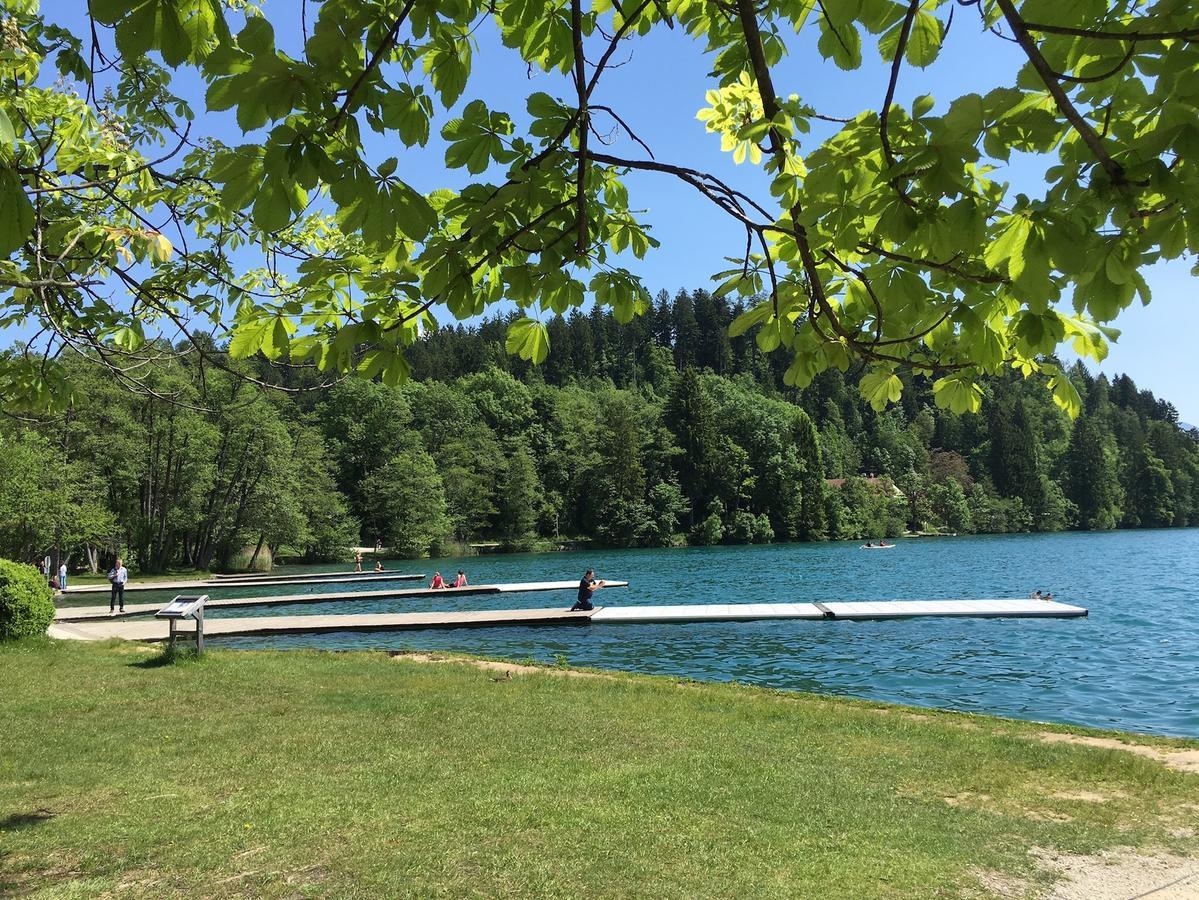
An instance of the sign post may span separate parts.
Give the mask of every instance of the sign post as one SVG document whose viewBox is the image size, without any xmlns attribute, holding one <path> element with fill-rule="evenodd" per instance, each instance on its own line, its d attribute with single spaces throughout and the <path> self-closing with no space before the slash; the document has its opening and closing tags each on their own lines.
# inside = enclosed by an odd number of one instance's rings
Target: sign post
<svg viewBox="0 0 1199 900">
<path fill-rule="evenodd" d="M 203 617 L 204 605 L 209 600 L 209 595 L 179 595 L 155 614 L 156 618 L 166 618 L 169 622 L 169 645 L 172 650 L 175 645 L 177 634 L 177 622 L 184 619 L 193 619 L 196 623 L 195 634 L 197 653 L 202 653 L 204 648 Z"/>
</svg>

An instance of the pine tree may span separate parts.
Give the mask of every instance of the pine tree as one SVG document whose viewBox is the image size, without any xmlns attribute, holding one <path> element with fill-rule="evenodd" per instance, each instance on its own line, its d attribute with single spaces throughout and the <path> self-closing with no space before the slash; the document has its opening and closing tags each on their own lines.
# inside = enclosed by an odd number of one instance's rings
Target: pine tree
<svg viewBox="0 0 1199 900">
<path fill-rule="evenodd" d="M 534 535 L 540 487 L 532 458 L 524 442 L 517 442 L 508 455 L 499 493 L 497 524 L 497 534 L 506 545 L 515 548 L 525 547 Z"/>
<path fill-rule="evenodd" d="M 713 406 L 695 370 L 689 367 L 682 371 L 667 399 L 663 413 L 665 421 L 682 453 L 678 462 L 678 481 L 691 506 L 690 520 L 693 524 L 697 512 L 706 508 L 710 499 L 711 469 L 716 457 L 718 442 Z"/>
<path fill-rule="evenodd" d="M 1174 488 L 1170 473 L 1161 459 L 1144 443 L 1129 451 L 1127 498 L 1125 517 L 1121 524 L 1125 527 L 1162 527 L 1174 524 L 1175 504 Z"/>
<path fill-rule="evenodd" d="M 797 530 L 800 537 L 806 540 L 819 540 L 826 536 L 824 493 L 825 487 L 823 458 L 818 432 L 813 422 L 804 410 L 796 408 L 792 432 L 798 452 L 801 468 L 800 485 L 801 491 L 799 513 L 797 519 Z"/>
<path fill-rule="evenodd" d="M 673 347 L 673 322 L 670 298 L 667 291 L 663 290 L 658 293 L 652 315 L 651 333 L 654 343 L 660 347 L 669 348 Z"/>
<path fill-rule="evenodd" d="M 1105 449 L 1103 435 L 1094 417 L 1083 415 L 1076 420 L 1068 448 L 1063 461 L 1065 469 L 1064 476 L 1066 495 L 1077 507 L 1077 523 L 1080 528 L 1094 530 L 1114 529 L 1119 517 L 1119 488 L 1113 461 Z"/>
<path fill-rule="evenodd" d="M 697 358 L 699 330 L 695 315 L 693 301 L 686 291 L 681 291 L 675 296 L 672 312 L 672 324 L 676 365 L 681 369 L 697 366 Z"/>
<path fill-rule="evenodd" d="M 599 466 L 595 479 L 596 507 L 595 511 L 597 536 L 602 542 L 614 546 L 636 546 L 646 543 L 656 531 L 653 514 L 645 498 L 645 475 L 642 459 L 644 451 L 641 426 L 637 419 L 637 411 L 629 395 L 621 393 L 609 398 L 603 408 L 604 428 L 597 438 Z"/>
<path fill-rule="evenodd" d="M 1000 496 L 1007 498 L 1021 498 L 1028 509 L 1038 516 L 1045 506 L 1045 492 L 1039 465 L 1039 453 L 1036 438 L 1021 398 L 1017 397 L 1013 400 L 1003 399 L 991 405 L 988 420 L 990 435 L 990 474 Z"/>
</svg>

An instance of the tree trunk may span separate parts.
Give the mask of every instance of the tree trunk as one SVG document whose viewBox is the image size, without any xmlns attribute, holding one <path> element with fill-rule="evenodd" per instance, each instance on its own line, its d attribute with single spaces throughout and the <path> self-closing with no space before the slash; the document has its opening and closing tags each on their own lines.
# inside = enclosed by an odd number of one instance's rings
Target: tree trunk
<svg viewBox="0 0 1199 900">
<path fill-rule="evenodd" d="M 253 571 L 257 559 L 264 545 L 265 539 L 265 533 L 260 532 L 260 536 L 254 551 L 248 564 L 248 570 Z"/>
</svg>

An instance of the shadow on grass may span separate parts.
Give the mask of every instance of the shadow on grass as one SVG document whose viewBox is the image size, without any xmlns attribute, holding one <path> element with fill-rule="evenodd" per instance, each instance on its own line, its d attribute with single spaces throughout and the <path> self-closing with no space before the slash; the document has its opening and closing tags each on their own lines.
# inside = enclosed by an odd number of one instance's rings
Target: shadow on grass
<svg viewBox="0 0 1199 900">
<path fill-rule="evenodd" d="M 199 662 L 202 658 L 194 647 L 174 648 L 167 646 L 159 653 L 149 657 L 130 662 L 129 666 L 141 669 L 153 669 L 176 665 L 185 665 Z"/>
<path fill-rule="evenodd" d="M 0 819 L 0 832 L 26 829 L 46 822 L 54 818 L 56 814 L 46 809 L 40 809 L 33 812 L 12 814 Z"/>
</svg>

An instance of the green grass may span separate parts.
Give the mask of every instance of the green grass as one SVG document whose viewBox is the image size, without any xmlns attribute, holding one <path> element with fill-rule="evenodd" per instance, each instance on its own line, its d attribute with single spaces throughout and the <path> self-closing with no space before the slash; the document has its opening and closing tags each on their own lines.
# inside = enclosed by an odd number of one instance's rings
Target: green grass
<svg viewBox="0 0 1199 900">
<path fill-rule="evenodd" d="M 1040 880 L 1026 852 L 1033 846 L 1085 853 L 1115 846 L 1160 846 L 1191 853 L 1199 840 L 1180 829 L 1199 810 L 1199 778 L 1124 752 L 1037 741 L 1042 726 L 976 716 L 923 712 L 868 703 L 649 677 L 576 678 L 550 672 L 509 677 L 473 666 L 394 660 L 381 653 L 220 652 L 168 662 L 141 647 L 42 642 L 0 648 L 0 890 L 43 896 L 461 896 L 914 898 L 981 896 L 980 869 Z M 1108 802 L 1055 798 L 1058 793 L 1100 793 Z"/>
</svg>

